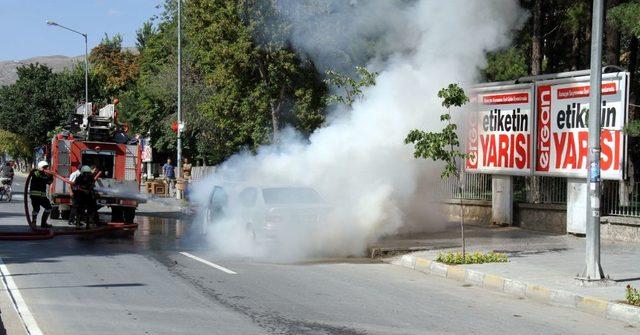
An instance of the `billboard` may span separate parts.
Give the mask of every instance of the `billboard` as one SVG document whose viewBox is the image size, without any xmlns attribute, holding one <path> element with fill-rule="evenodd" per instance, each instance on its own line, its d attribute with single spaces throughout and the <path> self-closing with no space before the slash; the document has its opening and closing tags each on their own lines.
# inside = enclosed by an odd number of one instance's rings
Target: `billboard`
<svg viewBox="0 0 640 335">
<path fill-rule="evenodd" d="M 590 77 L 581 77 L 537 82 L 536 87 L 536 131 L 535 174 L 540 175 L 579 178 L 586 178 L 588 161 L 588 129 Z M 602 103 L 599 110 L 602 128 L 601 137 L 601 175 L 603 179 L 620 180 L 624 178 L 626 155 L 626 137 L 623 130 L 627 120 L 628 100 L 628 87 L 629 73 L 619 73 L 603 74 L 601 91 L 602 95 Z"/>
<path fill-rule="evenodd" d="M 467 172 L 518 175 L 531 175 L 534 120 L 533 114 L 534 106 L 534 91 L 533 84 L 516 85 L 484 87 L 474 89 L 471 93 L 471 110 L 467 112 L 467 130 L 466 153 L 469 155 L 465 163 Z"/>
</svg>

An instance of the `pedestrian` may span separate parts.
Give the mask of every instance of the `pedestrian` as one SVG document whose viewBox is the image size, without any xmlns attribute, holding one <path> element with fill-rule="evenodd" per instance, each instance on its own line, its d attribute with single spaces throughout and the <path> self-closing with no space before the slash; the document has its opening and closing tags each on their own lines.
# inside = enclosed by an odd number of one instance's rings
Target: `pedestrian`
<svg viewBox="0 0 640 335">
<path fill-rule="evenodd" d="M 175 182 L 175 169 L 170 158 L 168 158 L 166 163 L 164 164 L 162 168 L 164 176 L 168 183 L 169 189 L 169 195 L 172 196 L 173 194 L 173 190 Z"/>
<path fill-rule="evenodd" d="M 182 171 L 183 172 L 182 177 L 186 180 L 190 180 L 191 178 L 192 164 L 190 163 L 189 162 L 188 158 L 185 157 L 183 160 Z"/>
<path fill-rule="evenodd" d="M 35 225 L 37 221 L 37 217 L 41 206 L 44 210 L 41 219 L 41 223 L 40 225 L 43 229 L 53 227 L 47 223 L 52 207 L 52 206 L 47 197 L 46 190 L 47 186 L 53 182 L 53 173 L 49 169 L 49 164 L 45 161 L 40 161 L 37 165 L 37 169 L 32 172 L 29 186 L 31 203 L 33 208 L 32 211 L 32 223 Z"/>
</svg>

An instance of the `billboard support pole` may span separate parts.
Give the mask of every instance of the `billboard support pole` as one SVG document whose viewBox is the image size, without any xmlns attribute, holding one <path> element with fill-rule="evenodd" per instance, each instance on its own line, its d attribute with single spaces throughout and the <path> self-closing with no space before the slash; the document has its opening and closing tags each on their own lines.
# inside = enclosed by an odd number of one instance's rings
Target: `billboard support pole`
<svg viewBox="0 0 640 335">
<path fill-rule="evenodd" d="M 603 28 L 604 0 L 594 0 L 593 5 L 591 48 L 591 55 L 590 102 L 590 107 L 588 120 L 589 132 L 589 166 L 587 174 L 588 194 L 587 198 L 586 229 L 586 265 L 580 279 L 590 281 L 597 281 L 605 278 L 600 261 L 600 211 L 601 189 L 601 174 L 600 159 L 601 147 L 600 143 L 601 133 L 601 122 L 600 115 L 602 71 L 602 40 Z"/>
</svg>

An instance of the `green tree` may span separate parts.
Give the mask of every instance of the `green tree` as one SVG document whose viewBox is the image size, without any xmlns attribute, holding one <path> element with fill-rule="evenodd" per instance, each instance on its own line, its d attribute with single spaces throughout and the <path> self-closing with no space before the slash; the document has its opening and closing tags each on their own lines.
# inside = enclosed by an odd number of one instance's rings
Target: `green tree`
<svg viewBox="0 0 640 335">
<path fill-rule="evenodd" d="M 325 79 L 325 83 L 336 88 L 341 94 L 330 95 L 327 100 L 329 104 L 334 103 L 344 104 L 350 108 L 356 100 L 362 98 L 364 88 L 372 86 L 375 86 L 378 73 L 368 71 L 365 67 L 357 66 L 356 65 L 355 70 L 359 78 L 357 80 L 348 75 L 347 75 L 331 70 L 326 70 L 327 79 Z"/>
<path fill-rule="evenodd" d="M 139 52 L 143 53 L 146 45 L 149 40 L 156 32 L 151 20 L 145 22 L 141 28 L 136 31 L 136 46 Z"/>
<path fill-rule="evenodd" d="M 430 159 L 434 161 L 442 161 L 444 165 L 441 175 L 442 179 L 454 177 L 457 182 L 459 195 L 462 195 L 462 177 L 459 166 L 463 164 L 468 155 L 460 150 L 460 144 L 457 132 L 457 125 L 452 121 L 451 112 L 452 107 L 460 108 L 469 101 L 469 99 L 463 89 L 456 84 L 451 84 L 446 88 L 441 89 L 438 93 L 438 97 L 442 99 L 442 106 L 447 110 L 440 116 L 440 120 L 446 124 L 442 130 L 433 132 L 416 129 L 410 131 L 405 139 L 405 144 L 414 144 L 414 157 L 419 158 Z M 466 246 L 464 234 L 464 204 L 460 198 L 461 235 L 462 255 L 462 259 L 466 259 Z"/>
<path fill-rule="evenodd" d="M 0 129 L 0 154 L 5 153 L 12 157 L 14 159 L 22 159 L 30 161 L 33 153 L 29 145 L 27 140 L 23 137 L 9 131 Z"/>
<path fill-rule="evenodd" d="M 254 149 L 263 144 L 277 142 L 280 131 L 286 124 L 308 134 L 323 123 L 324 117 L 324 98 L 326 87 L 318 75 L 312 62 L 299 57 L 287 42 L 289 26 L 280 19 L 273 1 L 244 0 L 240 1 L 220 0 L 187 3 L 186 8 L 187 19 L 194 23 L 185 28 L 190 58 L 195 72 L 200 76 L 211 93 L 196 109 L 209 121 L 200 141 L 218 161 L 244 148 Z"/>
<path fill-rule="evenodd" d="M 58 75 L 53 73 L 51 69 L 41 64 L 32 64 L 17 68 L 18 78 L 14 85 L 0 87 L 0 129 L 11 131 L 25 139 L 31 148 L 48 142 L 47 132 L 59 125 L 66 119 L 66 113 L 61 107 L 60 87 L 58 80 Z"/>
<path fill-rule="evenodd" d="M 487 54 L 487 67 L 482 72 L 487 81 L 504 81 L 511 80 L 525 76 L 528 74 L 525 51 L 514 46 L 507 49 L 491 52 Z"/>
<path fill-rule="evenodd" d="M 89 60 L 91 64 L 93 73 L 100 80 L 101 84 L 99 87 L 101 95 L 111 100 L 121 93 L 131 88 L 134 84 L 138 76 L 139 69 L 138 62 L 138 56 L 127 50 L 122 50 L 122 36 L 118 34 L 110 38 L 106 33 L 100 44 L 93 48 L 89 56 Z"/>
</svg>

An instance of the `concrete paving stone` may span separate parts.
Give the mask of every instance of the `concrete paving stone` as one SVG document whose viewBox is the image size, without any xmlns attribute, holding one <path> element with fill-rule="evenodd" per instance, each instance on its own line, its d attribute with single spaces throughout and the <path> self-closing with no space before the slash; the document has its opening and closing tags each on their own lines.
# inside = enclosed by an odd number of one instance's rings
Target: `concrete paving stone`
<svg viewBox="0 0 640 335">
<path fill-rule="evenodd" d="M 466 282 L 473 285 L 483 287 L 484 273 L 477 271 L 468 269 L 466 272 L 465 282 Z"/>
<path fill-rule="evenodd" d="M 526 295 L 526 284 L 522 282 L 515 280 L 505 278 L 503 292 L 520 297 L 525 297 Z"/>
<path fill-rule="evenodd" d="M 549 302 L 550 300 L 551 290 L 546 287 L 538 285 L 534 285 L 528 284 L 526 288 L 526 297 L 531 299 L 540 301 L 545 302 Z"/>
<path fill-rule="evenodd" d="M 430 272 L 430 268 L 432 261 L 422 258 L 417 257 L 419 258 L 415 258 L 414 269 L 418 271 L 427 273 Z"/>
<path fill-rule="evenodd" d="M 466 269 L 464 267 L 458 266 L 449 266 L 448 270 L 447 271 L 447 278 L 450 279 L 462 282 L 466 281 L 465 280 Z"/>
<path fill-rule="evenodd" d="M 432 262 L 430 266 L 431 272 L 431 273 L 442 277 L 446 277 L 447 275 L 448 266 L 444 264 L 436 262 Z"/>
<path fill-rule="evenodd" d="M 578 297 L 576 301 L 577 301 L 576 308 L 584 312 L 602 317 L 605 317 L 608 307 L 609 302 L 597 298 L 589 297 Z"/>
<path fill-rule="evenodd" d="M 606 316 L 607 318 L 631 323 L 637 323 L 640 319 L 640 308 L 624 304 L 618 303 L 609 303 L 607 307 Z"/>
<path fill-rule="evenodd" d="M 578 296 L 571 292 L 560 290 L 551 290 L 550 300 L 553 304 L 562 306 L 575 308 L 577 303 Z"/>
<path fill-rule="evenodd" d="M 502 292 L 504 287 L 504 280 L 502 277 L 494 275 L 489 274 L 485 274 L 484 277 L 483 283 L 483 287 L 494 290 Z"/>
</svg>

